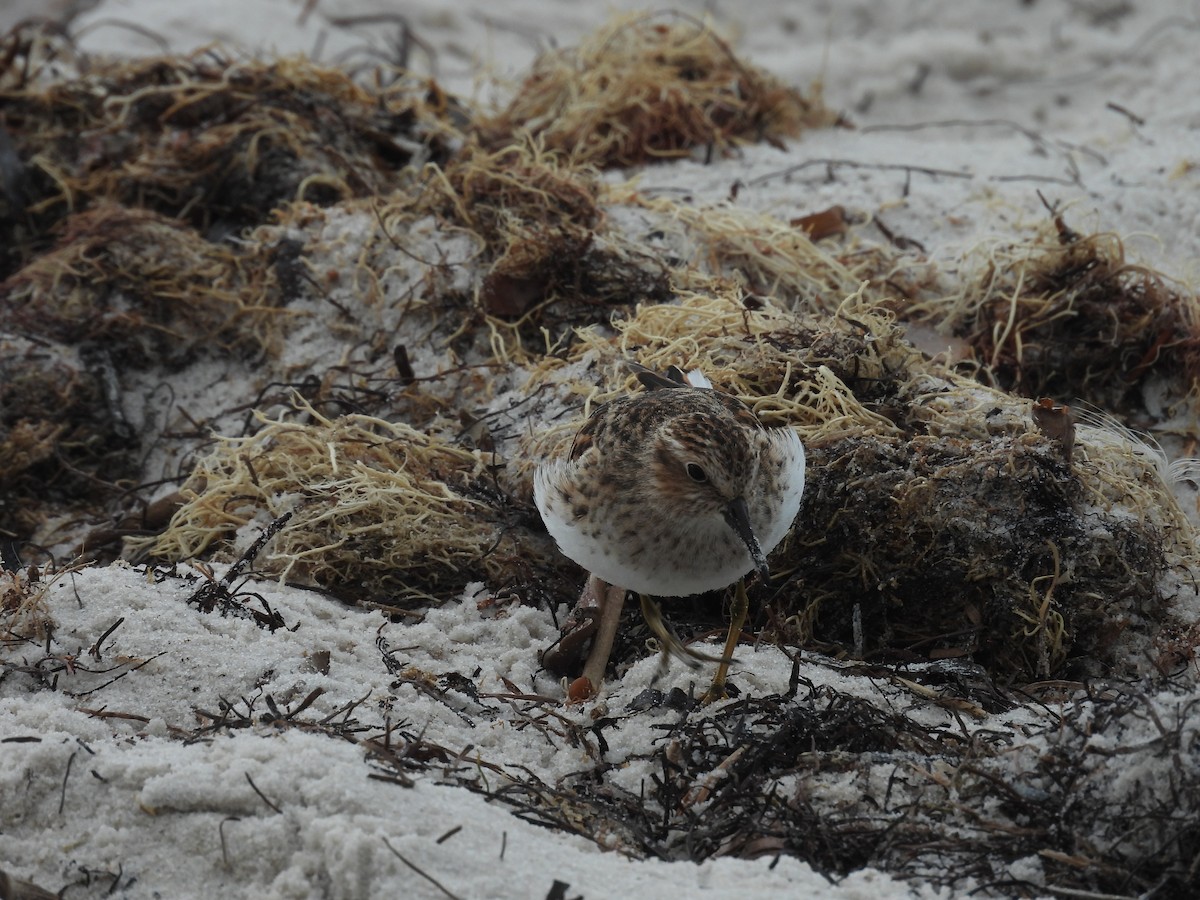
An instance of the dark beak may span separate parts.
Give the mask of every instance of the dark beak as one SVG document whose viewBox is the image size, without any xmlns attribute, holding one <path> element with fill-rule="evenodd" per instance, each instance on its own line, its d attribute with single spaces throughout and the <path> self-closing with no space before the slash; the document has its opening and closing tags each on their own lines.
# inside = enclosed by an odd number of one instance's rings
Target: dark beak
<svg viewBox="0 0 1200 900">
<path fill-rule="evenodd" d="M 769 577 L 768 566 L 762 550 L 749 522 L 747 506 L 743 498 L 739 497 L 729 503 L 724 512 L 725 520 L 746 545 L 756 568 L 765 580 Z"/>
</svg>

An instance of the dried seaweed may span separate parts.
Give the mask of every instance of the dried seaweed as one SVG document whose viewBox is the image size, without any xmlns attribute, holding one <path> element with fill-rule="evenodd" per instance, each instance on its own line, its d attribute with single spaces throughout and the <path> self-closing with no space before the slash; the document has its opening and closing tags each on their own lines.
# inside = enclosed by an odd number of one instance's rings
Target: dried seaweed
<svg viewBox="0 0 1200 900">
<path fill-rule="evenodd" d="M 219 580 L 206 571 L 207 578 L 188 600 L 189 604 L 195 604 L 200 611 L 207 613 L 219 608 L 223 615 L 232 615 L 250 619 L 260 627 L 265 627 L 273 631 L 285 624 L 282 618 L 261 595 L 245 591 L 239 586 L 235 589 L 233 584 L 254 561 L 265 546 L 293 515 L 289 511 L 271 523 Z M 243 596 L 257 599 L 262 609 L 254 609 L 244 601 L 239 602 Z"/>
<path fill-rule="evenodd" d="M 59 514 L 67 507 L 87 506 L 111 496 L 122 479 L 137 477 L 136 466 L 126 447 L 129 436 L 120 417 L 112 414 L 100 374 L 77 350 L 49 340 L 0 333 L 0 512 L 4 536 L 23 542 L 51 515 Z"/>
<path fill-rule="evenodd" d="M 662 734 L 653 750 L 632 754 L 653 772 L 639 791 L 630 791 L 604 762 L 549 785 L 529 772 L 507 770 L 500 785 L 468 785 L 511 807 L 529 821 L 583 836 L 636 858 L 701 861 L 726 856 L 745 858 L 795 856 L 833 880 L 868 866 L 917 884 L 973 890 L 984 896 L 1113 895 L 1186 896 L 1200 884 L 1194 861 L 1199 841 L 1200 788 L 1191 701 L 1172 694 L 1147 695 L 1126 688 L 1080 691 L 1057 712 L 1031 704 L 1013 714 L 1031 720 L 1018 736 L 997 728 L 972 729 L 880 690 L 873 700 L 802 678 L 796 663 L 789 692 L 740 700 L 706 713 L 696 706 L 672 714 L 632 707 L 599 724 L 655 715 Z M 1119 758 L 1129 773 L 1120 785 L 1112 786 L 1108 769 Z M 905 673 L 924 681 L 926 669 Z"/>
<path fill-rule="evenodd" d="M 793 224 L 754 210 L 724 204 L 702 207 L 667 196 L 649 196 L 633 182 L 608 189 L 605 201 L 646 211 L 653 217 L 665 253 L 681 258 L 671 275 L 676 289 L 682 292 L 710 293 L 723 291 L 722 282 L 732 282 L 749 296 L 766 298 L 799 311 L 835 313 L 847 296 L 857 294 L 904 315 L 909 298 L 921 296 L 933 278 L 933 268 L 922 256 L 908 254 L 864 240 L 855 226 L 838 241 L 820 241 L 809 233 L 802 220 Z"/>
<path fill-rule="evenodd" d="M 909 314 L 963 337 L 974 350 L 974 363 L 981 375 L 1004 389 L 1032 398 L 1047 396 L 1067 402 L 1080 398 L 1108 410 L 1127 414 L 1144 408 L 1143 388 L 1152 376 L 1168 381 L 1174 402 L 1200 395 L 1200 344 L 1192 297 L 1157 271 L 1127 261 L 1121 238 L 1109 233 L 1082 235 L 1072 230 L 1056 214 L 1053 233 L 1045 232 L 1027 245 L 988 246 L 979 283 L 960 296 L 935 297 L 910 307 Z"/>
<path fill-rule="evenodd" d="M 262 348 L 267 339 L 267 322 L 279 312 L 267 304 L 261 284 L 269 269 L 247 278 L 241 270 L 243 253 L 204 240 L 193 229 L 154 213 L 105 204 L 67 219 L 57 246 L 0 283 L 0 309 L 11 329 L 67 344 L 99 347 L 128 366 L 181 365 L 203 348 L 245 352 Z"/>
<path fill-rule="evenodd" d="M 219 234 L 268 222 L 274 210 L 299 199 L 320 204 L 386 193 L 425 161 L 445 161 L 458 137 L 452 121 L 453 102 L 433 83 L 402 79 L 374 90 L 358 85 L 344 73 L 299 58 L 267 62 L 238 62 L 206 49 L 189 56 L 106 62 L 91 59 L 87 75 L 49 82 L 0 76 L 0 98 L 5 108 L 5 126 L 23 167 L 24 210 L 0 217 L 5 257 L 0 260 L 0 277 L 42 243 L 42 237 L 57 219 L 101 201 L 148 209 L 188 221 L 201 232 Z M 16 52 L 5 60 L 12 71 L 26 57 Z"/>
<path fill-rule="evenodd" d="M 677 14 L 667 17 L 632 15 L 618 17 L 585 39 L 578 47 L 542 54 L 505 110 L 479 126 L 485 146 L 500 147 L 534 135 L 548 150 L 565 152 L 574 162 L 616 167 L 686 156 L 701 147 L 725 150 L 740 142 L 764 140 L 777 144 L 807 128 L 831 125 L 838 118 L 821 103 L 819 84 L 808 98 L 759 69 L 741 61 L 709 25 Z"/>
<path fill-rule="evenodd" d="M 358 735 L 370 730 L 369 726 L 364 725 L 352 714 L 368 698 L 364 697 L 343 704 L 332 712 L 318 718 L 300 715 L 308 710 L 316 699 L 323 693 L 323 689 L 316 688 L 294 705 L 281 710 L 272 695 L 260 693 L 247 698 L 241 696 L 236 703 L 221 696 L 217 706 L 218 712 L 214 713 L 198 707 L 194 709 L 197 718 L 208 721 L 191 732 L 179 735 L 187 744 L 211 739 L 214 735 L 259 726 L 270 726 L 280 732 L 293 729 L 320 733 L 358 743 Z M 268 709 L 262 713 L 256 708 L 260 697 Z"/>
<path fill-rule="evenodd" d="M 522 141 L 492 152 L 469 147 L 443 168 L 427 170 L 429 181 L 413 212 L 433 214 L 452 227 L 463 230 L 482 244 L 481 269 L 471 301 L 476 326 L 487 325 L 495 355 L 506 360 L 537 352 L 566 338 L 573 327 L 608 321 L 614 311 L 642 298 L 665 300 L 669 297 L 667 267 L 619 233 L 605 227 L 598 176 L 590 167 L 568 162 L 561 154 L 549 152 L 536 143 Z"/>
<path fill-rule="evenodd" d="M 776 639 L 870 658 L 917 659 L 971 657 L 1003 681 L 1022 681 L 1064 674 L 1141 674 L 1161 629 L 1176 626 L 1170 574 L 1194 578 L 1193 530 L 1180 510 L 1154 459 L 1111 430 L 1080 426 L 1077 459 L 1068 465 L 1060 443 L 1035 425 L 1030 404 L 956 375 L 944 364 L 931 362 L 906 342 L 899 326 L 877 305 L 852 297 L 833 318 L 798 315 L 760 304 L 752 310 L 732 298 L 691 295 L 672 305 L 643 305 L 614 338 L 586 331 L 572 356 L 613 361 L 613 369 L 628 378 L 620 359 L 633 359 L 657 371 L 669 364 L 702 368 L 718 387 L 740 396 L 769 424 L 797 427 L 809 448 L 809 481 L 801 513 L 792 535 L 771 561 L 776 584 L 751 589 Z M 533 459 L 556 452 L 579 425 L 577 419 L 548 430 L 526 443 Z M 613 394 L 591 390 L 591 399 L 600 403 Z M 695 606 L 688 603 L 676 618 L 691 616 Z"/>
<path fill-rule="evenodd" d="M 208 242 L 187 226 L 154 213 L 102 204 L 65 220 L 58 244 L 0 283 L 0 312 L 9 331 L 0 336 L 0 503 L 10 534 L 23 542 L 39 532 L 54 506 L 80 509 L 83 520 L 142 480 L 143 452 L 156 436 L 140 434 L 126 417 L 123 389 L 134 370 L 174 371 L 203 356 L 259 354 L 276 346 L 283 317 L 276 270 L 263 262 L 273 254 L 269 243 L 240 249 Z"/>
<path fill-rule="evenodd" d="M 258 559 L 260 570 L 300 583 L 319 586 L 339 596 L 397 606 L 452 597 L 482 570 L 502 580 L 520 556 L 515 534 L 501 529 L 501 519 L 473 485 L 483 470 L 478 456 L 404 425 L 358 415 L 327 420 L 298 399 L 298 410 L 309 422 L 259 419 L 263 427 L 250 438 L 223 438 L 213 452 L 201 461 L 184 491 L 185 502 L 163 535 L 131 542 L 134 548 L 165 559 L 189 559 L 221 547 L 236 546 L 239 532 L 263 516 L 292 515 Z"/>
</svg>

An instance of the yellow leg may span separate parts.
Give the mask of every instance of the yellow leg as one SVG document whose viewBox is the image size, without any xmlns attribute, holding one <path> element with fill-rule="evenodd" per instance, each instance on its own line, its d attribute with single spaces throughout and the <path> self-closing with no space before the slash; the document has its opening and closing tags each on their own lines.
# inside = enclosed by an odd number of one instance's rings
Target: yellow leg
<svg viewBox="0 0 1200 900">
<path fill-rule="evenodd" d="M 659 605 L 647 595 L 641 593 L 639 596 L 643 617 L 662 648 L 662 663 L 661 668 L 665 670 L 668 657 L 674 655 L 692 668 L 698 668 L 700 662 L 720 662 L 719 658 L 704 654 L 685 646 L 670 629 L 663 617 Z"/>
<path fill-rule="evenodd" d="M 748 598 L 745 588 L 744 579 L 740 579 L 737 583 L 731 609 L 731 620 L 723 655 L 709 689 L 703 697 L 702 702 L 706 704 L 728 697 L 725 687 L 729 667 L 748 613 Z"/>
<path fill-rule="evenodd" d="M 670 630 L 663 619 L 660 606 L 648 595 L 639 593 L 640 607 L 644 620 L 652 633 L 658 641 L 661 652 L 659 670 L 655 677 L 655 681 L 665 673 L 669 657 L 674 654 L 694 668 L 697 664 L 687 658 L 686 649 L 679 640 Z"/>
</svg>

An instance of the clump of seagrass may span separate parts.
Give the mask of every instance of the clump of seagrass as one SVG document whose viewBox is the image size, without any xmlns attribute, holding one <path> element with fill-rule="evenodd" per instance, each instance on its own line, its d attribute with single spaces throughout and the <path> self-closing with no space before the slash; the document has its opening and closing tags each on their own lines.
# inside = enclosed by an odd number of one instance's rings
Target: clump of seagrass
<svg viewBox="0 0 1200 900">
<path fill-rule="evenodd" d="M 260 526 L 289 512 L 291 516 L 257 558 L 257 569 L 290 581 L 317 586 L 344 598 L 396 606 L 453 597 L 467 582 L 505 570 L 515 552 L 490 506 L 473 495 L 473 484 L 484 472 L 480 456 L 400 424 L 360 415 L 326 419 L 299 400 L 300 421 L 259 419 L 264 427 L 249 438 L 222 438 L 213 453 L 201 460 L 184 490 L 185 501 L 163 535 L 131 543 L 133 551 L 176 560 L 214 554 L 235 555 L 258 534 Z"/>
<path fill-rule="evenodd" d="M 478 314 L 507 347 L 538 351 L 570 334 L 573 327 L 608 320 L 614 307 L 624 307 L 641 298 L 665 300 L 669 296 L 667 267 L 620 233 L 609 230 L 604 221 L 597 173 L 589 166 L 569 162 L 563 154 L 548 152 L 535 143 L 519 142 L 493 152 L 471 147 L 441 169 L 427 168 L 429 180 L 413 211 L 434 213 L 439 220 L 465 232 L 483 245 L 476 292 Z"/>
<path fill-rule="evenodd" d="M 1153 269 L 1127 262 L 1121 238 L 1109 233 L 1080 235 L 1055 216 L 1053 233 L 1047 231 L 1027 245 L 990 248 L 978 285 L 963 296 L 930 299 L 912 307 L 909 314 L 951 331 L 968 341 L 984 376 L 1005 389 L 1033 398 L 1049 396 L 1068 403 L 1080 398 L 1104 409 L 1118 412 L 1143 409 L 1142 389 L 1148 377 L 1164 378 L 1172 387 L 1173 399 L 1200 396 L 1200 322 L 1193 311 L 1194 299 Z"/>
<path fill-rule="evenodd" d="M 27 337 L 0 333 L 0 513 L 6 538 L 26 541 L 50 515 L 61 514 L 65 507 L 93 503 L 116 490 L 115 482 L 136 475 L 129 425 L 109 407 L 99 372 L 90 370 L 78 350 L 42 337 Z"/>
<path fill-rule="evenodd" d="M 690 155 L 696 148 L 714 146 L 722 151 L 739 142 L 765 140 L 777 144 L 807 128 L 831 125 L 837 118 L 822 104 L 818 85 L 808 98 L 740 59 L 709 25 L 675 13 L 667 19 L 646 14 L 618 17 L 573 49 L 548 51 L 538 59 L 510 104 L 499 115 L 479 125 L 485 145 L 499 148 L 533 135 L 548 149 L 564 152 L 574 160 L 609 168 Z"/>
<path fill-rule="evenodd" d="M 929 286 L 936 272 L 924 257 L 864 239 L 860 228 L 846 226 L 835 240 L 828 233 L 819 239 L 804 226 L 804 218 L 788 221 L 751 209 L 723 203 L 701 207 L 674 197 L 645 194 L 633 182 L 608 188 L 604 197 L 609 204 L 634 207 L 649 217 L 664 254 L 684 261 L 672 273 L 673 284 L 682 289 L 706 293 L 714 278 L 737 282 L 749 295 L 769 297 L 779 304 L 802 311 L 835 313 L 847 295 L 857 294 L 901 312 Z"/>
<path fill-rule="evenodd" d="M 793 533 L 770 562 L 776 585 L 752 588 L 776 638 L 874 659 L 974 658 L 1002 681 L 1024 681 L 1067 674 L 1128 674 L 1144 672 L 1160 629 L 1190 624 L 1177 619 L 1172 573 L 1182 585 L 1197 569 L 1192 530 L 1158 470 L 1155 458 L 1123 436 L 1101 428 L 1080 425 L 1074 461 L 1068 464 L 1061 444 L 1035 427 L 1029 402 L 963 378 L 917 351 L 882 307 L 851 297 L 834 317 L 795 314 L 768 305 L 751 310 L 732 296 L 690 296 L 671 306 L 641 306 L 612 339 L 587 331 L 571 355 L 576 365 L 600 359 L 618 369 L 623 358 L 660 370 L 668 364 L 702 368 L 718 387 L 739 395 L 769 424 L 796 427 L 810 451 L 805 501 Z M 547 456 L 579 424 L 577 419 L 548 430 L 527 445 L 530 457 Z M 557 363 L 558 390 L 588 395 L 584 377 Z M 687 620 L 690 604 L 665 609 L 677 620 Z M 593 391 L 597 403 L 610 395 Z"/>
<path fill-rule="evenodd" d="M 5 83 L 5 124 L 20 169 L 21 203 L 0 208 L 0 277 L 41 244 L 46 232 L 59 217 L 102 200 L 151 209 L 188 222 L 204 232 L 227 232 L 268 222 L 273 211 L 298 199 L 324 205 L 348 198 L 387 194 L 425 161 L 444 162 L 461 139 L 454 123 L 457 105 L 433 83 L 401 78 L 386 86 L 362 87 L 343 72 L 298 57 L 270 62 L 234 61 L 207 48 L 190 56 L 117 61 L 89 60 L 86 75 L 58 80 L 26 80 L 18 77 L 31 46 L 18 41 L 0 63 L 0 83 Z"/>
<path fill-rule="evenodd" d="M 263 264 L 270 248 L 263 248 L 262 260 L 224 245 L 210 243 L 189 226 L 152 212 L 105 204 L 67 218 L 56 248 L 38 257 L 0 284 L 0 311 L 11 328 L 59 342 L 90 347 L 99 354 L 117 354 L 124 365 L 181 364 L 201 350 L 258 351 L 268 342 L 269 321 L 278 313 L 264 302 L 265 288 L 253 282 L 270 280 L 270 270 Z"/>
</svg>

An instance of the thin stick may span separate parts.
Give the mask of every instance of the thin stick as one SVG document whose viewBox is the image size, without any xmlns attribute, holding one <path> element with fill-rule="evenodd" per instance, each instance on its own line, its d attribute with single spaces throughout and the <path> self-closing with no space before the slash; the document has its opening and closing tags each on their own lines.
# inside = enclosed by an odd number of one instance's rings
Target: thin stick
<svg viewBox="0 0 1200 900">
<path fill-rule="evenodd" d="M 267 805 L 277 814 L 281 814 L 281 809 L 277 806 L 263 794 L 261 790 L 256 786 L 248 772 L 244 774 L 246 780 L 254 791 L 263 801 Z"/>
<path fill-rule="evenodd" d="M 382 840 L 391 852 L 407 866 L 419 875 L 427 880 L 441 891 L 452 900 L 462 900 L 457 895 L 453 893 L 433 877 L 408 860 L 395 849 L 388 841 L 385 836 Z"/>
<path fill-rule="evenodd" d="M 65 803 L 65 794 L 67 783 L 76 752 L 72 752 L 68 760 L 60 791 L 60 803 L 58 809 L 58 814 L 62 815 Z"/>
</svg>

